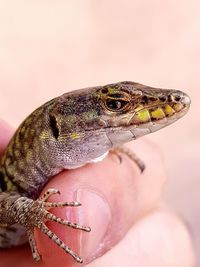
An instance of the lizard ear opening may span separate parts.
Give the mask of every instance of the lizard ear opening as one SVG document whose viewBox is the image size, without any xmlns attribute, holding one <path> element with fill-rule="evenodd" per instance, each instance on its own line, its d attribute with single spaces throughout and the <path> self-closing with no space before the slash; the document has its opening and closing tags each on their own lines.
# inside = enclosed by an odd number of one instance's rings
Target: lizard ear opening
<svg viewBox="0 0 200 267">
<path fill-rule="evenodd" d="M 55 138 L 56 139 L 58 139 L 59 135 L 59 130 L 57 124 L 57 122 L 55 116 L 51 115 L 50 115 L 49 119 L 50 118 L 49 124 L 50 122 L 50 127 L 52 131 L 53 135 Z"/>
</svg>

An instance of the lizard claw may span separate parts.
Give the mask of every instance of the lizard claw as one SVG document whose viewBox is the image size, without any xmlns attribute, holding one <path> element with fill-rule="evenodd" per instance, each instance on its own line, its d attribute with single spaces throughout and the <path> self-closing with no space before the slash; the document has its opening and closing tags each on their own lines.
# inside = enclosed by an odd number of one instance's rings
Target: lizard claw
<svg viewBox="0 0 200 267">
<path fill-rule="evenodd" d="M 13 206 L 13 215 L 16 223 L 19 223 L 25 226 L 32 252 L 33 257 L 37 262 L 40 258 L 40 257 L 34 237 L 33 232 L 34 228 L 38 228 L 46 235 L 55 243 L 74 258 L 77 262 L 81 263 L 82 259 L 71 250 L 61 239 L 46 226 L 44 222 L 49 221 L 47 220 L 53 221 L 62 225 L 65 225 L 72 228 L 77 229 L 84 231 L 89 232 L 91 231 L 90 227 L 80 225 L 76 223 L 73 223 L 64 219 L 58 217 L 48 211 L 49 209 L 57 207 L 67 207 L 65 206 L 77 207 L 81 205 L 81 203 L 75 201 L 69 202 L 47 202 L 48 198 L 53 194 L 59 193 L 59 191 L 55 189 L 50 189 L 45 192 L 43 196 L 35 200 L 25 197 L 21 197 L 16 200 Z"/>
<path fill-rule="evenodd" d="M 44 193 L 42 197 L 38 198 L 41 200 L 45 201 L 49 199 L 49 197 L 53 195 L 54 194 L 60 194 L 60 191 L 57 189 L 51 188 L 49 189 Z"/>
</svg>

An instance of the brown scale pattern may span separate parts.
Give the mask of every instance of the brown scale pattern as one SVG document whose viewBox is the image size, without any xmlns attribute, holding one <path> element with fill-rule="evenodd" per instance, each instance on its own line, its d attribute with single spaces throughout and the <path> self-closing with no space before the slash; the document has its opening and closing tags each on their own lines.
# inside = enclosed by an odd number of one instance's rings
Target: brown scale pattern
<svg viewBox="0 0 200 267">
<path fill-rule="evenodd" d="M 35 159 L 37 159 L 40 152 L 39 139 L 38 141 L 36 133 L 41 131 L 38 129 L 42 129 L 42 124 L 44 107 L 38 109 L 27 118 L 20 126 L 11 140 L 1 160 L 1 181 L 3 191 L 10 190 L 14 189 L 17 184 L 18 187 L 18 177 L 23 176 L 26 171 L 26 166 L 33 163 Z M 10 183 L 13 183 L 13 187 L 11 187 Z M 4 185 L 7 184 L 7 186 Z"/>
</svg>

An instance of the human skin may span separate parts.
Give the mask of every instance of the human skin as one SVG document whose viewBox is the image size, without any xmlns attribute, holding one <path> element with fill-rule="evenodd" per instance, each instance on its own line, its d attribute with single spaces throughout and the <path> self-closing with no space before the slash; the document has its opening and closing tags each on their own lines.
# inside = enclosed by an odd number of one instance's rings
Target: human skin
<svg viewBox="0 0 200 267">
<path fill-rule="evenodd" d="M 82 203 L 81 207 L 52 210 L 55 214 L 81 224 L 90 226 L 93 230 L 89 233 L 85 233 L 50 222 L 46 224 L 76 252 L 83 257 L 84 263 L 89 267 L 117 266 L 152 267 L 194 267 L 194 259 L 191 241 L 187 229 L 180 219 L 161 203 L 160 199 L 166 179 L 162 158 L 157 147 L 145 139 L 130 143 L 129 147 L 142 158 L 146 165 L 146 170 L 141 175 L 137 166 L 127 157 L 123 154 L 121 164 L 116 154 L 111 154 L 99 163 L 89 164 L 81 168 L 63 172 L 53 178 L 45 187 L 43 192 L 50 188 L 60 189 L 61 194 L 52 196 L 50 200 L 63 201 L 69 201 L 76 200 Z M 50 267 L 57 266 L 61 267 L 68 266 L 81 266 L 36 229 L 35 234 L 39 250 L 42 255 L 42 261 L 36 264 L 32 258 L 30 249 L 28 245 L 0 251 L 0 266 L 5 267 L 14 265 L 15 267 L 36 266 L 40 267 L 45 266 Z M 14 131 L 4 122 L 0 120 L 0 148 L 1 154 Z"/>
</svg>

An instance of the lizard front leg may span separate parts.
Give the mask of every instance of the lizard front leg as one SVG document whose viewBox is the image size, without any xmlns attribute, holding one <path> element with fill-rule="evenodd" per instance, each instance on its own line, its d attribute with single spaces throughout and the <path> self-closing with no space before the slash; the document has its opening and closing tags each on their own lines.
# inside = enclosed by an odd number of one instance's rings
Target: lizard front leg
<svg viewBox="0 0 200 267">
<path fill-rule="evenodd" d="M 45 225 L 45 222 L 48 220 L 56 222 L 63 225 L 89 232 L 91 229 L 87 227 L 76 224 L 58 217 L 47 211 L 52 208 L 69 206 L 72 207 L 77 207 L 81 205 L 79 202 L 48 202 L 48 198 L 53 194 L 59 193 L 59 191 L 55 189 L 48 189 L 44 195 L 36 200 L 31 199 L 14 192 L 11 193 L 3 192 L 0 195 L 0 226 L 13 225 L 11 224 L 17 223 L 21 225 L 25 228 L 31 248 L 33 257 L 36 261 L 40 260 L 40 256 L 37 248 L 33 233 L 34 228 L 38 228 L 43 233 L 49 237 L 49 238 L 66 252 L 72 256 L 76 261 L 82 263 L 82 259 L 71 250 L 62 240 Z"/>
</svg>

